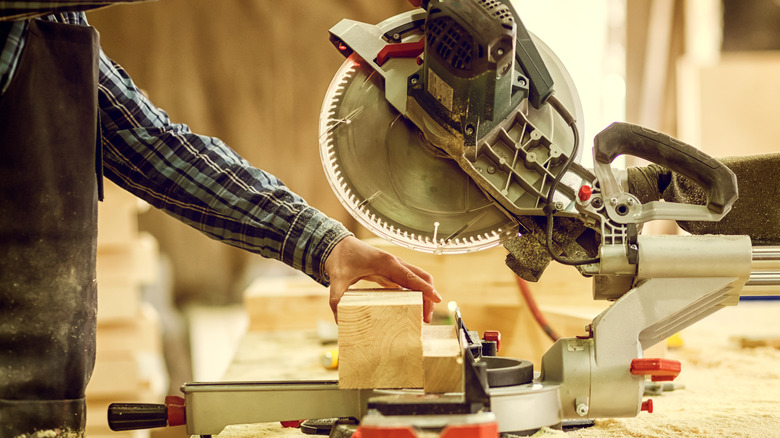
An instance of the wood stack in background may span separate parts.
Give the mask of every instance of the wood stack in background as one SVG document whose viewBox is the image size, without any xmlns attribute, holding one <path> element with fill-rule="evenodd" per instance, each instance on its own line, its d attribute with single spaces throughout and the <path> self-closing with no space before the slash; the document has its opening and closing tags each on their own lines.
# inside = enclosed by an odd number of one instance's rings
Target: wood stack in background
<svg viewBox="0 0 780 438">
<path fill-rule="evenodd" d="M 86 390 L 87 404 L 87 435 L 91 437 L 148 437 L 149 431 L 112 432 L 107 425 L 107 408 L 111 402 L 140 402 L 161 403 L 167 389 L 167 379 L 162 352 L 162 338 L 160 320 L 154 308 L 142 301 L 142 288 L 157 279 L 159 254 L 156 240 L 151 235 L 138 232 L 137 220 L 139 201 L 133 195 L 106 181 L 105 200 L 99 204 L 98 221 L 97 275 L 98 283 L 98 320 L 96 364 L 92 378 Z"/>
</svg>

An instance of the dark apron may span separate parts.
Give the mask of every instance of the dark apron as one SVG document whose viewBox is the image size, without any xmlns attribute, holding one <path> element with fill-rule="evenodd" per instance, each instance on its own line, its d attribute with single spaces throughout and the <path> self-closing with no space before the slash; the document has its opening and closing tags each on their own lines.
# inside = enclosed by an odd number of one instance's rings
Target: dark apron
<svg viewBox="0 0 780 438">
<path fill-rule="evenodd" d="M 62 435 L 83 433 L 85 422 L 85 388 L 94 367 L 96 319 L 96 232 L 97 192 L 96 164 L 98 37 L 94 28 L 32 20 L 19 66 L 6 93 L 0 97 L 0 438 L 51 430 Z"/>
</svg>

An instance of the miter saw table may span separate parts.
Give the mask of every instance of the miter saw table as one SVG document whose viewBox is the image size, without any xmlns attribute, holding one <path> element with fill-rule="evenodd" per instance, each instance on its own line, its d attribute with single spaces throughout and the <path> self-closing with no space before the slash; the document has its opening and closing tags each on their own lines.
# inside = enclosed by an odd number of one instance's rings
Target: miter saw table
<svg viewBox="0 0 780 438">
<path fill-rule="evenodd" d="M 681 361 L 684 371 L 677 380 L 685 389 L 652 396 L 655 403 L 655 412 L 630 418 L 599 420 L 590 428 L 557 433 L 562 436 L 604 438 L 632 436 L 660 437 L 671 436 L 701 437 L 724 436 L 772 436 L 780 427 L 780 417 L 774 414 L 780 402 L 780 381 L 774 373 L 780 368 L 780 351 L 772 348 L 742 349 L 731 338 L 738 336 L 763 335 L 780 335 L 780 330 L 775 321 L 780 308 L 780 302 L 748 302 L 719 312 L 682 332 L 683 345 L 668 352 L 666 357 Z M 257 381 L 332 380 L 337 378 L 337 371 L 327 370 L 320 365 L 319 356 L 333 347 L 321 344 L 316 329 L 280 332 L 266 331 L 248 332 L 243 336 L 236 353 L 223 378 L 222 382 Z M 216 438 L 276 437 L 312 437 L 295 428 L 285 428 L 278 422 L 227 426 Z M 272 362 L 268 360 L 267 350 L 277 352 Z"/>
<path fill-rule="evenodd" d="M 717 222 L 726 216 L 739 196 L 735 172 L 693 147 L 660 133 L 625 123 L 615 123 L 594 137 L 594 170 L 579 166 L 582 111 L 576 90 L 563 65 L 543 43 L 526 30 L 511 2 L 495 0 L 411 1 L 422 9 L 402 14 L 375 25 L 344 20 L 331 29 L 331 42 L 346 58 L 326 95 L 320 122 L 320 154 L 330 185 L 348 211 L 371 231 L 401 246 L 437 254 L 454 254 L 480 250 L 504 243 L 514 257 L 510 265 L 519 276 L 536 281 L 550 260 L 577 267 L 583 275 L 593 278 L 593 298 L 613 303 L 595 318 L 582 336 L 558 339 L 544 356 L 536 379 L 488 389 L 489 359 L 479 354 L 478 345 L 458 318 L 464 390 L 440 395 L 340 389 L 335 382 L 196 383 L 183 386 L 186 401 L 171 398 L 154 421 L 180 421 L 185 415 L 190 434 L 216 434 L 229 424 L 279 419 L 352 416 L 362 421 L 356 434 L 362 438 L 401 436 L 495 437 L 500 433 L 530 433 L 542 427 L 559 427 L 565 420 L 634 417 L 653 406 L 644 396 L 646 378 L 672 380 L 682 371 L 678 361 L 643 357 L 643 351 L 725 307 L 738 304 L 741 295 L 780 294 L 780 247 L 754 247 L 750 236 L 728 235 L 643 236 L 642 224 L 658 219 Z M 686 177 L 701 187 L 701 204 L 653 201 L 644 203 L 627 189 L 625 173 L 612 167 L 613 160 L 624 154 L 638 156 Z M 129 409 L 114 411 L 116 425 L 133 412 Z"/>
</svg>

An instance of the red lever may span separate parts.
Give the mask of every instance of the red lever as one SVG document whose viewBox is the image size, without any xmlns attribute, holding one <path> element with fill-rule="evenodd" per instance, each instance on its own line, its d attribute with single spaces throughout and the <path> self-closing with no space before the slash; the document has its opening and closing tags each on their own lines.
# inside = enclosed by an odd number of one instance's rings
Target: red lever
<svg viewBox="0 0 780 438">
<path fill-rule="evenodd" d="M 179 396 L 165 396 L 165 404 L 167 408 L 167 416 L 168 426 L 177 426 L 186 424 L 186 418 L 185 399 Z"/>
<path fill-rule="evenodd" d="M 423 53 L 425 44 L 424 35 L 419 41 L 413 42 L 386 44 L 378 53 L 376 59 L 376 64 L 382 66 L 389 58 L 408 57 L 416 57 Z"/>
<path fill-rule="evenodd" d="M 648 399 L 648 400 L 642 402 L 641 407 L 641 411 L 645 411 L 652 414 L 653 412 L 653 403 L 652 399 Z"/>
<path fill-rule="evenodd" d="M 282 427 L 285 428 L 299 428 L 301 425 L 303 421 L 301 420 L 291 420 L 289 421 L 282 421 L 280 422 Z"/>
<path fill-rule="evenodd" d="M 483 340 L 488 341 L 492 341 L 496 342 L 496 351 L 500 351 L 501 335 L 499 331 L 491 330 L 486 330 L 483 335 Z"/>
<path fill-rule="evenodd" d="M 681 371 L 681 365 L 679 361 L 667 359 L 653 358 L 638 358 L 631 361 L 630 372 L 633 375 L 650 375 L 652 381 L 672 381 L 678 376 Z"/>
</svg>

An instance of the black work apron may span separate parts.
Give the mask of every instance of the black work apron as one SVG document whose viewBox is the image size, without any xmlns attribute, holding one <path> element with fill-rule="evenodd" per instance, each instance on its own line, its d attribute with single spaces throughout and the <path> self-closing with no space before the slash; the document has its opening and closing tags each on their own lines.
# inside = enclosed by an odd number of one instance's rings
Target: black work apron
<svg viewBox="0 0 780 438">
<path fill-rule="evenodd" d="M 7 90 L 0 98 L 0 436 L 5 437 L 53 430 L 60 436 L 77 436 L 83 432 L 85 421 L 84 392 L 94 365 L 96 320 L 96 220 L 97 204 L 96 151 L 97 114 L 97 33 L 92 27 L 37 21 L 30 22 L 25 46 L 15 74 Z"/>
</svg>

